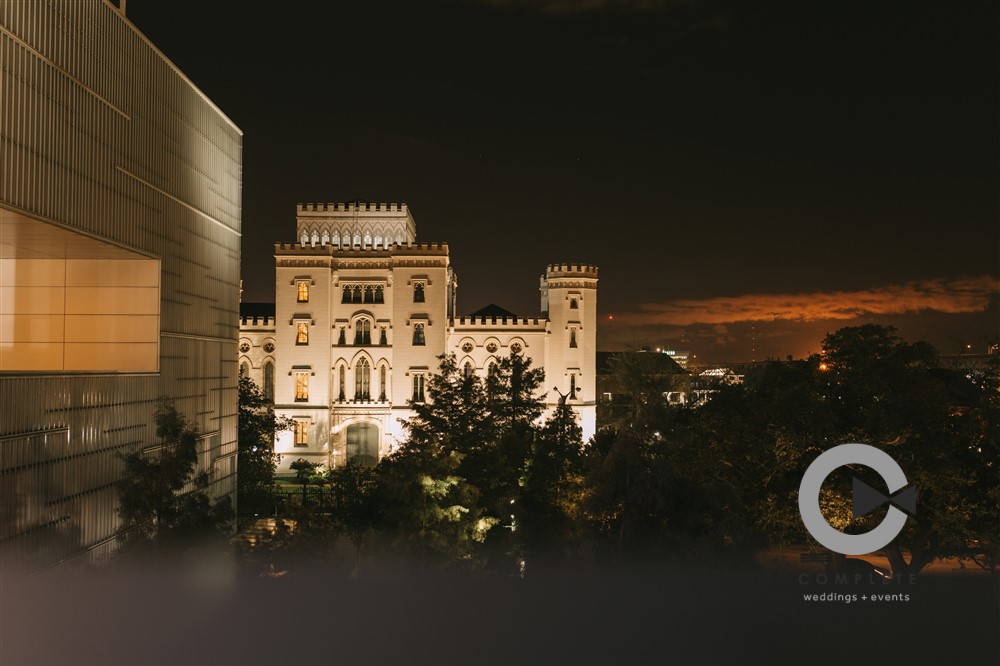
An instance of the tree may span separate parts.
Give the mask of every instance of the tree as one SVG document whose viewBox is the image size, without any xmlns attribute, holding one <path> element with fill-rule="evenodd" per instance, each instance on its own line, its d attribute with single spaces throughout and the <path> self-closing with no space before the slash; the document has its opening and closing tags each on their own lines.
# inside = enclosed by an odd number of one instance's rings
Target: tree
<svg viewBox="0 0 1000 666">
<path fill-rule="evenodd" d="M 303 504 L 307 503 L 307 486 L 317 474 L 319 464 L 300 458 L 289 464 L 290 469 L 296 473 L 296 479 L 302 486 Z"/>
<path fill-rule="evenodd" d="M 335 497 L 335 505 L 334 520 L 338 529 L 349 537 L 355 549 L 355 575 L 360 575 L 361 551 L 369 532 L 379 524 L 379 515 L 376 500 L 376 487 L 377 479 L 375 469 L 352 461 L 345 465 L 331 469 L 327 474 L 327 478 Z"/>
<path fill-rule="evenodd" d="M 206 492 L 210 481 L 209 472 L 194 473 L 197 457 L 197 429 L 178 412 L 172 401 L 160 400 L 154 415 L 159 446 L 150 452 L 138 452 L 122 456 L 126 471 L 116 485 L 120 502 L 119 513 L 124 524 L 119 536 L 124 545 L 133 547 L 150 546 L 165 550 L 185 546 L 228 533 L 232 527 L 233 513 L 229 496 L 212 503 Z M 194 489 L 182 492 L 188 485 Z"/>
<path fill-rule="evenodd" d="M 264 397 L 263 393 L 253 381 L 241 375 L 239 382 L 238 421 L 238 448 L 237 507 L 242 515 L 251 515 L 266 510 L 277 461 L 273 443 L 276 432 L 290 429 L 293 423 L 291 419 L 275 417 L 272 403 Z"/>
<path fill-rule="evenodd" d="M 577 508 L 581 491 L 582 432 L 572 408 L 563 399 L 534 439 L 523 471 L 520 496 L 514 506 L 517 519 L 516 534 L 527 559 L 558 559 L 568 555 L 579 536 L 579 520 Z"/>
</svg>

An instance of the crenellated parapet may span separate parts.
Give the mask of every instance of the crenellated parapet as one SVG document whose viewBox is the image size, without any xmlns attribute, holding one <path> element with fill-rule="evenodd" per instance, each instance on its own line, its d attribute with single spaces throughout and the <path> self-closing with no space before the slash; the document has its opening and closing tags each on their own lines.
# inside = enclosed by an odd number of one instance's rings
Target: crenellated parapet
<svg viewBox="0 0 1000 666">
<path fill-rule="evenodd" d="M 598 279 L 598 270 L 597 266 L 589 264 L 570 264 L 559 263 L 546 265 L 546 277 L 551 278 L 587 278 Z"/>
<path fill-rule="evenodd" d="M 240 324 L 241 328 L 255 327 L 258 328 L 274 328 L 276 319 L 272 316 L 240 316 Z"/>
<path fill-rule="evenodd" d="M 406 203 L 388 203 L 356 201 L 352 202 L 314 203 L 296 203 L 297 214 L 322 213 L 355 213 L 364 214 L 394 212 L 406 214 L 409 210 Z"/>
<path fill-rule="evenodd" d="M 475 328 L 478 331 L 484 328 L 495 328 L 499 330 L 516 329 L 523 329 L 527 327 L 533 327 L 544 331 L 546 324 L 546 320 L 538 317 L 530 318 L 512 317 L 478 316 L 460 316 L 455 319 L 454 324 L 457 333 L 461 327 Z"/>
</svg>

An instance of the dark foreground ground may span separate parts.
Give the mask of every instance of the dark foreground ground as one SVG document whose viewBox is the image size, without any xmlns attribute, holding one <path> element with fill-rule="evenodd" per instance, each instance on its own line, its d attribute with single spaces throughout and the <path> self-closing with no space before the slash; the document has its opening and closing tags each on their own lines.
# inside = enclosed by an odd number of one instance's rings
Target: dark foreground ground
<svg viewBox="0 0 1000 666">
<path fill-rule="evenodd" d="M 205 567 L 197 571 L 57 574 L 0 579 L 0 664 L 8 666 L 35 664 L 184 664 L 628 664 L 907 664 L 1000 663 L 1000 597 L 996 575 L 943 576 L 893 583 L 824 580 L 815 574 L 740 572 L 700 574 L 652 569 L 621 574 L 556 574 L 518 579 L 446 576 L 386 576 L 357 580 L 322 575 L 273 578 L 240 578 L 224 567 Z M 836 600 L 804 601 L 803 595 L 832 594 Z M 890 600 L 860 600 L 870 595 L 898 595 Z"/>
</svg>

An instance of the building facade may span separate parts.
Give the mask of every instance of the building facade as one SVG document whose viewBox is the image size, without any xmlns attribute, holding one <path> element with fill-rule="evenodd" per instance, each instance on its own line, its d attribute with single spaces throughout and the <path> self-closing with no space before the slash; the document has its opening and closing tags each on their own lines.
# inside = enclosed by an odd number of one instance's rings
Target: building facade
<svg viewBox="0 0 1000 666">
<path fill-rule="evenodd" d="M 439 355 L 453 352 L 462 371 L 485 376 L 491 363 L 501 356 L 523 353 L 546 372 L 542 389 L 548 412 L 562 395 L 573 394 L 569 401 L 579 416 L 585 439 L 595 432 L 595 381 L 597 270 L 593 265 L 549 264 L 540 282 L 540 315 L 524 319 L 493 305 L 466 316 L 457 314 L 457 280 L 446 243 L 416 243 L 416 225 L 406 204 L 356 203 L 300 204 L 297 208 L 297 243 L 275 245 L 276 279 L 274 314 L 255 305 L 244 308 L 240 333 L 240 365 L 274 400 L 277 414 L 293 418 L 294 430 L 278 434 L 279 474 L 299 458 L 336 467 L 354 458 L 369 464 L 392 452 L 405 436 L 400 421 L 411 417 L 410 403 L 425 401 L 428 376 L 437 371 Z"/>
<path fill-rule="evenodd" d="M 109 2 L 98 0 L 0 0 L 0 499 L 0 559 L 37 569 L 68 561 L 99 561 L 114 552 L 120 525 L 115 484 L 124 470 L 120 455 L 156 448 L 154 413 L 159 397 L 168 397 L 199 430 L 199 469 L 213 473 L 210 492 L 216 498 L 235 494 L 237 387 L 236 343 L 238 332 L 242 135 L 239 129 L 217 108 Z"/>
</svg>

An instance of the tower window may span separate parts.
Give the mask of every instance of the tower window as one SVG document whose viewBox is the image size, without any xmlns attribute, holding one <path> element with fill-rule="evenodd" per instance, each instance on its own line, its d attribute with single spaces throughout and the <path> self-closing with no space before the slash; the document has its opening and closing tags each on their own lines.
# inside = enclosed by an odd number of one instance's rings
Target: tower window
<svg viewBox="0 0 1000 666">
<path fill-rule="evenodd" d="M 366 358 L 362 358 L 355 367 L 355 401 L 371 401 L 370 388 L 371 377 L 370 366 Z"/>
<path fill-rule="evenodd" d="M 424 285 L 423 283 L 416 283 L 414 286 L 413 298 L 413 302 L 417 303 L 417 302 L 421 303 L 425 302 Z"/>
<path fill-rule="evenodd" d="M 576 348 L 578 347 L 577 343 L 577 339 L 576 328 L 570 329 L 569 348 Z"/>
<path fill-rule="evenodd" d="M 297 284 L 297 302 L 304 303 L 309 301 L 309 283 L 306 281 L 299 281 Z"/>
<path fill-rule="evenodd" d="M 570 388 L 568 398 L 571 400 L 576 399 L 577 388 L 576 387 L 576 374 L 570 374 Z"/>
<path fill-rule="evenodd" d="M 386 388 L 387 380 L 387 369 L 385 365 L 381 365 L 379 372 L 379 402 L 387 402 Z"/>
<path fill-rule="evenodd" d="M 264 398 L 272 403 L 274 399 L 274 364 L 270 361 L 266 361 L 263 368 Z"/>
<path fill-rule="evenodd" d="M 374 303 L 379 304 L 384 303 L 384 288 L 381 286 L 376 286 L 374 293 Z"/>
<path fill-rule="evenodd" d="M 374 287 L 370 285 L 364 286 L 363 299 L 363 303 L 374 303 Z"/>
<path fill-rule="evenodd" d="M 307 447 L 309 443 L 308 440 L 308 432 L 310 423 L 308 420 L 300 419 L 294 421 L 294 446 L 299 447 Z"/>
<path fill-rule="evenodd" d="M 412 401 L 416 403 L 423 403 L 425 400 L 425 376 L 422 374 L 415 374 L 413 377 L 413 392 Z"/>
<path fill-rule="evenodd" d="M 309 391 L 309 372 L 295 372 L 295 402 L 303 402 L 308 401 Z"/>
<path fill-rule="evenodd" d="M 346 371 L 345 366 L 341 365 L 339 368 L 338 378 L 339 380 L 339 391 L 338 400 L 343 403 L 346 399 L 345 391 L 346 393 Z"/>
<path fill-rule="evenodd" d="M 296 345 L 308 345 L 309 337 L 308 324 L 303 322 L 297 323 Z"/>
<path fill-rule="evenodd" d="M 345 327 L 341 326 L 339 329 L 338 345 L 342 346 L 346 346 L 346 332 Z"/>
<path fill-rule="evenodd" d="M 577 299 L 571 299 L 570 302 L 570 309 L 578 309 L 578 304 Z"/>
<path fill-rule="evenodd" d="M 387 332 L 384 326 L 380 328 L 379 345 L 383 346 L 387 346 Z"/>
<path fill-rule="evenodd" d="M 419 323 L 414 325 L 413 338 L 413 346 L 421 346 L 425 345 L 424 323 Z"/>
</svg>

